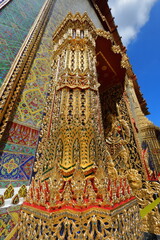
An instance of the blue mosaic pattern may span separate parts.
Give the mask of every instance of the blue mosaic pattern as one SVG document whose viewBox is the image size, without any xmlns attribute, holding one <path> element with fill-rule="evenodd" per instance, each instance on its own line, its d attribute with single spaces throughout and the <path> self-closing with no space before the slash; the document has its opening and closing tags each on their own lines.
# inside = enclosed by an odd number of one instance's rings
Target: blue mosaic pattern
<svg viewBox="0 0 160 240">
<path fill-rule="evenodd" d="M 16 154 L 8 153 L 4 152 L 6 153 L 1 153 L 0 160 L 0 165 L 1 163 L 0 170 L 0 180 L 9 180 L 7 181 L 14 180 L 28 180 L 31 178 L 33 165 L 34 161 L 34 156 L 30 156 L 22 154 Z"/>
<path fill-rule="evenodd" d="M 1 86 L 6 75 L 11 66 L 12 63 L 26 36 L 41 8 L 45 0 L 13 0 L 3 8 L 1 9 L 0 20 L 0 30 L 1 28 L 0 37 L 0 57 L 1 61 L 0 66 L 0 86 Z"/>
</svg>

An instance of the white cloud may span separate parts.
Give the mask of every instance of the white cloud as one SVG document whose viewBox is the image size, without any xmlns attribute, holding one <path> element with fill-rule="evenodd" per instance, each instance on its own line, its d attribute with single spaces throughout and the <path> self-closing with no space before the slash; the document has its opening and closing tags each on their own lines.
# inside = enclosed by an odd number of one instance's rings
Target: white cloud
<svg viewBox="0 0 160 240">
<path fill-rule="evenodd" d="M 122 35 L 122 40 L 124 45 L 128 45 L 133 39 L 135 39 L 142 26 L 148 21 L 151 9 L 157 0 L 109 0 L 108 2 L 111 9 L 112 14 L 115 18 L 115 24 L 118 25 L 118 30 L 121 37 Z"/>
</svg>

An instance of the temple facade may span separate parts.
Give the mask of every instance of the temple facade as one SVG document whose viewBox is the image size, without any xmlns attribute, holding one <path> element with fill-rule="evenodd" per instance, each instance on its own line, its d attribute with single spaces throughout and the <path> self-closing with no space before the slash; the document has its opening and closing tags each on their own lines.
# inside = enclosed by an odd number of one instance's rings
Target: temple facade
<svg viewBox="0 0 160 240">
<path fill-rule="evenodd" d="M 2 40 L 3 49 L 0 111 L 0 177 L 1 181 L 0 205 L 2 224 L 1 239 L 111 239 L 146 239 L 147 234 L 157 239 L 160 234 L 159 210 L 160 144 L 160 129 L 147 119 L 148 111 L 130 63 L 107 2 L 103 0 L 83 0 L 79 1 L 65 0 L 28 1 L 25 3 L 14 0 L 1 2 L 2 21 L 6 16 L 6 22 L 2 22 L 3 29 Z"/>
</svg>

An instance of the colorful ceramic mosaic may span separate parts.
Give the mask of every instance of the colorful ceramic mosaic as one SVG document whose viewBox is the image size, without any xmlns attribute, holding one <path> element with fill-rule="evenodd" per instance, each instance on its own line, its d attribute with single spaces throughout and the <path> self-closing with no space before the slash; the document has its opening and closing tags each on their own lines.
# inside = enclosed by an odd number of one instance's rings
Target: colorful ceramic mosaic
<svg viewBox="0 0 160 240">
<path fill-rule="evenodd" d="M 27 81 L 25 86 L 19 103 L 15 115 L 14 120 L 18 121 L 33 127 L 40 128 L 40 126 L 42 118 L 43 109 L 45 104 L 45 96 L 47 91 L 48 85 L 50 79 L 51 71 L 50 65 L 51 59 L 51 50 L 48 50 L 48 41 L 49 41 L 46 37 L 41 44 L 34 61 L 30 72 L 28 76 Z M 51 40 L 51 35 L 50 38 Z"/>
<path fill-rule="evenodd" d="M 29 180 L 31 176 L 32 172 L 32 169 L 34 161 L 34 157 L 32 156 L 25 155 L 19 154 L 5 153 L 5 152 L 1 154 L 1 159 L 0 176 L 0 180 L 5 179 L 9 181 L 10 179 L 15 180 Z"/>
<path fill-rule="evenodd" d="M 34 161 L 36 148 L 38 137 L 38 130 L 25 126 L 21 125 L 17 123 L 10 123 L 9 126 L 9 130 L 6 134 L 0 147 L 0 180 L 1 178 L 0 186 L 5 187 L 10 181 L 15 186 L 19 186 L 19 183 L 23 184 L 29 184 L 30 179 L 32 174 L 32 170 Z"/>
<path fill-rule="evenodd" d="M 54 8 L 47 26 L 45 31 L 40 45 L 34 60 L 28 77 L 26 83 L 25 87 L 21 96 L 21 99 L 16 112 L 14 119 L 22 122 L 27 125 L 39 128 L 41 123 L 42 118 L 42 114 L 45 103 L 45 96 L 50 79 L 51 75 L 51 62 L 53 51 L 52 36 L 56 28 L 60 23 L 64 17 L 69 11 L 76 12 L 80 10 L 82 13 L 86 11 L 88 12 L 97 27 L 101 27 L 101 24 L 96 16 L 94 11 L 86 0 L 81 2 L 76 1 L 76 5 L 74 0 L 68 0 L 64 1 L 60 0 L 56 2 Z M 82 3 L 85 2 L 85 4 Z"/>
<path fill-rule="evenodd" d="M 16 144 L 17 144 L 25 146 L 36 147 L 37 143 L 38 133 L 38 131 L 32 128 L 22 125 L 21 125 L 17 123 L 11 123 L 11 126 L 9 132 L 5 138 L 5 135 L 3 141 L 6 142 L 6 139 L 9 143 Z M 11 150 L 14 151 L 14 148 Z"/>
<path fill-rule="evenodd" d="M 8 152 L 8 151 L 11 152 L 22 153 L 30 155 L 34 155 L 36 150 L 35 148 L 28 147 L 16 144 L 14 144 L 6 143 L 5 145 L 4 143 L 4 147 L 3 151 Z M 0 150 L 2 149 L 0 146 Z"/>
<path fill-rule="evenodd" d="M 10 209 L 5 208 L 1 209 L 0 218 L 0 240 L 2 240 L 6 239 L 6 237 L 13 240 L 17 239 L 17 224 L 19 216 L 20 206 L 16 206 L 14 207 L 10 207 Z"/>
<path fill-rule="evenodd" d="M 44 2 L 44 0 L 35 1 L 29 0 L 28 1 L 22 0 L 16 0 L 12 1 L 1 10 L 0 21 L 0 27 L 1 31 L 0 38 L 0 56 L 1 60 L 0 69 L 0 87 L 2 83 L 18 51 L 35 19 L 35 18 L 38 14 L 40 9 L 42 6 Z"/>
<path fill-rule="evenodd" d="M 27 180 L 7 180 L 3 179 L 1 180 L 0 181 L 0 188 L 7 188 L 7 187 L 10 182 L 12 183 L 13 187 L 21 187 L 24 183 L 26 186 L 30 184 L 31 183 Z"/>
<path fill-rule="evenodd" d="M 9 214 L 3 214 L 1 215 L 0 224 L 0 231 L 1 229 L 0 234 L 0 239 L 5 239 L 5 238 L 12 230 L 15 226 L 15 223 L 12 218 Z"/>
</svg>

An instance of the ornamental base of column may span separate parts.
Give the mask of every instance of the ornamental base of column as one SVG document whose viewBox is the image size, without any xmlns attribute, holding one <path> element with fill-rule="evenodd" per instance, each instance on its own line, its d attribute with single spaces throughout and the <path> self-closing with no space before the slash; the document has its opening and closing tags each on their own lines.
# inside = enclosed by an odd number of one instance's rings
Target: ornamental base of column
<svg viewBox="0 0 160 240">
<path fill-rule="evenodd" d="M 53 239 L 58 240 L 70 240 L 77 239 L 96 240 L 109 239 L 116 240 L 120 239 L 133 240 L 138 240 L 143 239 L 143 235 L 140 228 L 139 208 L 136 201 L 133 196 L 130 200 L 126 200 L 120 204 L 118 204 L 113 207 L 104 207 L 96 205 L 84 208 L 83 209 L 71 207 L 66 205 L 55 210 L 47 209 L 44 207 L 37 206 L 34 204 L 24 203 L 22 208 L 21 217 L 21 222 L 19 228 L 18 239 L 23 240 L 33 240 L 38 239 L 40 240 L 45 239 L 49 240 Z"/>
</svg>

